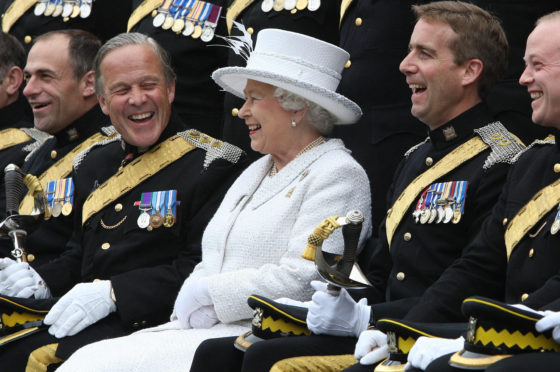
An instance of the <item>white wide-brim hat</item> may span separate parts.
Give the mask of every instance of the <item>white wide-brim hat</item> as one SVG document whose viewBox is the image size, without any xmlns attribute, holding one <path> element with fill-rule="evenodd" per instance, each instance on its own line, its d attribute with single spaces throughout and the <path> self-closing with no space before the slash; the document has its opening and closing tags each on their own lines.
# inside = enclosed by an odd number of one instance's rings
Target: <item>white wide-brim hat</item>
<svg viewBox="0 0 560 372">
<path fill-rule="evenodd" d="M 244 90 L 248 79 L 266 83 L 289 91 L 317 104 L 334 115 L 336 119 L 335 124 L 353 124 L 363 115 L 360 107 L 352 101 L 336 92 L 341 77 L 341 73 L 350 55 L 339 47 L 306 35 L 278 29 L 263 29 L 258 34 L 255 49 L 250 52 L 246 67 L 227 67 L 218 69 L 212 73 L 212 77 L 224 90 L 244 99 Z"/>
</svg>

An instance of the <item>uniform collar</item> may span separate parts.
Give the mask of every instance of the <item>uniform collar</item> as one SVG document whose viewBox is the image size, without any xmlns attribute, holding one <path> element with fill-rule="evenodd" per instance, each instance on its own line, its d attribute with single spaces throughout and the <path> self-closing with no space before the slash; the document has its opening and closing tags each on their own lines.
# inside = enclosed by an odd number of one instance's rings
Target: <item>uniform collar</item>
<svg viewBox="0 0 560 372">
<path fill-rule="evenodd" d="M 450 146 L 456 146 L 456 144 L 464 142 L 468 138 L 472 137 L 474 130 L 491 122 L 492 120 L 492 116 L 485 102 L 481 102 L 448 122 L 442 126 L 434 130 L 429 132 L 429 137 L 435 148 L 439 149 L 443 149 Z"/>
<path fill-rule="evenodd" d="M 0 109 L 0 130 L 10 128 L 31 127 L 33 126 L 32 121 L 30 118 L 28 105 L 26 108 L 26 102 L 21 93 L 17 100 L 9 105 L 4 107 Z"/>
<path fill-rule="evenodd" d="M 103 114 L 98 104 L 95 105 L 95 106 L 78 119 L 62 130 L 53 135 L 57 140 L 57 144 L 59 147 L 74 142 L 81 142 L 95 133 L 98 132 L 101 127 L 110 125 L 109 121 L 107 116 Z"/>
</svg>

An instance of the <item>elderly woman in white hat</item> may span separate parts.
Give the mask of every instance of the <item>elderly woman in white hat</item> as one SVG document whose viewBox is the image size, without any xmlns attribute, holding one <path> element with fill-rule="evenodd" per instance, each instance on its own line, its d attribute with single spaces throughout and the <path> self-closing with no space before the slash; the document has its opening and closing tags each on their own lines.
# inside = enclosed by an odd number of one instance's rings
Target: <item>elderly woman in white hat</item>
<svg viewBox="0 0 560 372">
<path fill-rule="evenodd" d="M 214 80 L 227 91 L 247 99 L 239 113 L 247 125 L 253 149 L 267 155 L 254 162 L 233 184 L 205 231 L 202 242 L 202 262 L 198 264 L 179 292 L 170 323 L 120 338 L 98 342 L 79 349 L 58 371 L 188 371 L 196 347 L 207 338 L 239 335 L 249 328 L 252 312 L 247 303 L 248 295 L 257 294 L 271 298 L 287 297 L 299 300 L 309 300 L 313 292 L 309 282 L 318 277 L 313 262 L 302 258 L 309 235 L 320 222 L 332 215 L 341 216 L 354 209 L 361 210 L 365 217 L 360 239 L 361 246 L 371 233 L 371 214 L 369 182 L 365 173 L 339 139 L 326 139 L 333 125 L 354 123 L 362 113 L 356 104 L 335 92 L 349 54 L 338 47 L 304 35 L 270 28 L 259 33 L 255 50 L 249 52 L 247 66 L 222 68 L 213 73 Z M 339 229 L 323 245 L 324 250 L 341 253 L 344 244 Z"/>
</svg>

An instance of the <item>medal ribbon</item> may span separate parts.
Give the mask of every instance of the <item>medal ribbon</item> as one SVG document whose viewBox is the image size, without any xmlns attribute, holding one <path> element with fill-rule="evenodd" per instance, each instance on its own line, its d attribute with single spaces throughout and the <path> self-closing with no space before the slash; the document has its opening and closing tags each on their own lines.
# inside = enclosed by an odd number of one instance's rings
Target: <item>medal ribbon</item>
<svg viewBox="0 0 560 372">
<path fill-rule="evenodd" d="M 195 7 L 193 8 L 194 10 L 190 12 L 186 19 L 188 19 L 192 21 L 197 21 L 200 16 L 200 15 L 202 12 L 206 3 L 203 1 L 198 1 Z"/>
<path fill-rule="evenodd" d="M 151 213 L 152 215 L 159 212 L 161 215 L 161 212 L 165 202 L 165 191 L 158 191 L 152 193 L 151 201 L 152 209 Z"/>
<path fill-rule="evenodd" d="M 194 4 L 195 0 L 188 0 L 186 4 L 180 12 L 180 18 L 186 20 L 187 16 L 192 9 Z"/>
<path fill-rule="evenodd" d="M 201 15 L 200 14 L 199 21 L 196 23 L 200 24 L 203 24 L 206 20 L 208 17 L 213 6 L 213 4 L 209 3 L 205 3 L 204 8 Z"/>
<path fill-rule="evenodd" d="M 166 193 L 166 214 L 167 214 L 171 213 L 175 219 L 176 215 L 176 197 L 177 191 L 175 190 L 168 190 Z"/>
<path fill-rule="evenodd" d="M 74 186 L 73 179 L 74 178 L 70 177 L 65 180 L 66 181 L 66 185 L 65 192 L 64 201 L 70 203 L 72 206 L 73 204 L 73 200 Z"/>
<path fill-rule="evenodd" d="M 213 4 L 209 15 L 206 24 L 213 28 L 217 27 L 218 20 L 222 10 L 222 7 L 217 5 Z"/>
<path fill-rule="evenodd" d="M 56 191 L 57 181 L 49 181 L 46 188 L 47 202 L 50 207 L 54 207 L 54 203 L 55 195 Z"/>
<path fill-rule="evenodd" d="M 55 202 L 59 202 L 64 200 L 64 195 L 66 184 L 66 179 L 62 179 L 57 181 L 57 190 L 55 200 Z"/>
</svg>

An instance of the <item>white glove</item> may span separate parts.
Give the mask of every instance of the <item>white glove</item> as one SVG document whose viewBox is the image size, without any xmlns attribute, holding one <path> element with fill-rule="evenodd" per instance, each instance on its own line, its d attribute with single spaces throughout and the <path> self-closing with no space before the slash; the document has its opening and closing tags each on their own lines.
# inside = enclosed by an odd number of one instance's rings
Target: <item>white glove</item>
<svg viewBox="0 0 560 372">
<path fill-rule="evenodd" d="M 205 306 L 198 309 L 192 313 L 189 319 L 190 327 L 192 328 L 199 329 L 203 328 L 206 329 L 211 327 L 219 322 L 218 318 L 213 305 Z"/>
<path fill-rule="evenodd" d="M 185 281 L 175 301 L 173 313 L 171 317 L 172 321 L 176 317 L 184 328 L 191 328 L 190 325 L 189 319 L 192 313 L 203 306 L 214 305 L 208 290 L 208 282 L 207 278 L 199 278 L 201 279 L 190 281 Z"/>
<path fill-rule="evenodd" d="M 541 315 L 545 315 L 546 314 L 551 312 L 549 311 L 539 311 L 531 308 L 523 304 L 513 304 L 510 306 L 512 306 L 519 309 Z"/>
<path fill-rule="evenodd" d="M 407 357 L 408 362 L 405 369 L 409 369 L 413 367 L 419 368 L 425 370 L 432 361 L 444 355 L 461 350 L 464 345 L 464 338 L 460 337 L 456 339 L 436 338 L 421 336 L 417 340 L 409 352 Z"/>
<path fill-rule="evenodd" d="M 552 329 L 552 335 L 554 339 L 557 343 L 560 343 L 560 312 L 546 312 L 549 314 L 537 321 L 535 328 L 539 332 L 543 332 L 547 330 Z"/>
<path fill-rule="evenodd" d="M 367 300 L 363 297 L 357 304 L 344 288 L 341 289 L 338 296 L 334 296 L 326 292 L 327 284 L 319 281 L 312 281 L 311 284 L 316 291 L 312 297 L 312 303 L 308 306 L 307 323 L 309 330 L 316 334 L 324 334 L 338 336 L 351 336 L 358 337 L 362 331 L 366 330 L 368 326 L 371 310 L 367 304 Z"/>
<path fill-rule="evenodd" d="M 371 365 L 384 359 L 388 356 L 387 335 L 378 330 L 367 330 L 361 333 L 355 347 L 354 356 L 362 365 Z"/>
<path fill-rule="evenodd" d="M 0 259 L 0 294 L 16 297 L 29 298 L 33 296 L 37 299 L 51 298 L 50 292 L 43 280 L 37 272 L 25 262 L 18 263 L 10 258 Z"/>
<path fill-rule="evenodd" d="M 291 299 L 289 298 L 284 297 L 273 300 L 276 302 L 286 305 L 301 307 L 308 308 L 312 301 L 308 301 L 304 302 Z"/>
<path fill-rule="evenodd" d="M 76 334 L 90 325 L 97 322 L 116 310 L 116 305 L 110 297 L 111 283 L 109 280 L 103 280 L 90 283 L 81 283 L 76 285 L 67 293 L 63 297 L 59 299 L 46 316 L 44 320 L 45 324 L 50 325 L 48 332 L 52 335 L 58 338 L 75 335 Z"/>
</svg>

